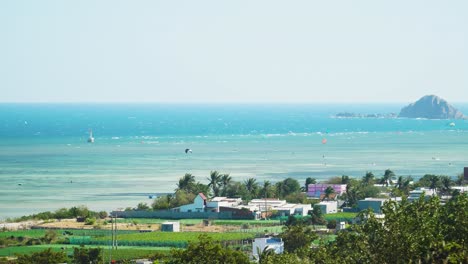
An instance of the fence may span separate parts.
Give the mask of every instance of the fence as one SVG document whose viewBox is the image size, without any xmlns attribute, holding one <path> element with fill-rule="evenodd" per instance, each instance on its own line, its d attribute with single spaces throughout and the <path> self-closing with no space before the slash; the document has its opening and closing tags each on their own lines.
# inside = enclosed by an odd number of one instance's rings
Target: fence
<svg viewBox="0 0 468 264">
<path fill-rule="evenodd" d="M 254 215 L 244 216 L 234 215 L 233 212 L 180 212 L 176 212 L 168 210 L 160 210 L 156 211 L 115 211 L 111 212 L 111 215 L 120 218 L 151 218 L 174 219 L 243 219 L 247 220 L 250 219 L 254 219 Z"/>
</svg>

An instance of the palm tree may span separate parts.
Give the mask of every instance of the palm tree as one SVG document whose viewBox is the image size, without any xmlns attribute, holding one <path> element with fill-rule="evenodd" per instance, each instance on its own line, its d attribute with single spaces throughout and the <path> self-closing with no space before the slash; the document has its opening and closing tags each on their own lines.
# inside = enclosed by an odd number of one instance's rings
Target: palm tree
<svg viewBox="0 0 468 264">
<path fill-rule="evenodd" d="M 431 175 L 429 179 L 430 184 L 429 188 L 435 191 L 436 193 L 437 191 L 437 187 L 441 186 L 440 185 L 440 180 L 439 176 L 433 175 Z"/>
<path fill-rule="evenodd" d="M 265 180 L 262 189 L 262 193 L 264 197 L 264 198 L 268 198 L 270 196 L 271 182 L 267 180 Z"/>
<path fill-rule="evenodd" d="M 219 194 L 219 186 L 221 182 L 221 175 L 216 171 L 211 171 L 210 173 L 210 177 L 206 179 L 210 180 L 209 181 L 208 187 L 211 187 L 213 191 L 213 195 L 216 196 L 220 195 Z"/>
<path fill-rule="evenodd" d="M 335 190 L 330 186 L 329 186 L 325 189 L 324 194 L 324 196 L 322 200 L 322 201 L 326 199 L 327 199 L 327 202 L 331 196 L 331 195 L 335 193 Z"/>
<path fill-rule="evenodd" d="M 411 176 L 404 177 L 400 176 L 399 176 L 396 184 L 395 187 L 396 188 L 403 192 L 403 193 L 408 194 L 410 189 L 410 184 L 412 180 L 413 180 Z"/>
<path fill-rule="evenodd" d="M 363 177 L 362 182 L 365 185 L 369 185 L 373 184 L 374 178 L 374 174 L 371 172 L 366 172 L 365 176 Z"/>
<path fill-rule="evenodd" d="M 441 176 L 440 178 L 440 182 L 442 186 L 442 191 L 445 195 L 446 194 L 450 193 L 452 183 L 453 183 L 451 178 L 448 176 Z"/>
<path fill-rule="evenodd" d="M 256 192 L 258 188 L 258 184 L 256 183 L 256 179 L 252 178 L 250 178 L 246 180 L 245 179 L 244 184 L 248 192 L 254 197 L 256 196 Z"/>
<path fill-rule="evenodd" d="M 316 184 L 316 179 L 314 178 L 308 177 L 307 179 L 306 177 L 305 185 L 303 189 L 304 192 L 307 192 L 308 190 L 308 185 L 311 184 Z"/>
<path fill-rule="evenodd" d="M 230 175 L 228 174 L 223 174 L 222 173 L 221 178 L 222 194 L 225 195 L 226 195 L 226 189 L 229 184 L 230 183 L 232 179 Z"/>
<path fill-rule="evenodd" d="M 176 191 L 179 190 L 184 190 L 188 192 L 192 192 L 192 188 L 195 183 L 195 176 L 189 173 L 186 173 L 183 177 L 179 179 L 179 184 L 178 182 Z"/>
<path fill-rule="evenodd" d="M 391 180 L 391 178 L 395 176 L 394 172 L 388 169 L 386 169 L 384 174 L 379 183 L 382 184 L 386 184 L 384 185 L 388 187 L 389 183 Z"/>
</svg>

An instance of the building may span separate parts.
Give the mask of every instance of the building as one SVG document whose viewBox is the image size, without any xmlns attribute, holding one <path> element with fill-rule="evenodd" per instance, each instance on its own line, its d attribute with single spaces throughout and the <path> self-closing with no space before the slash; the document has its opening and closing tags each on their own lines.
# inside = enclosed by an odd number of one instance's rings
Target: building
<svg viewBox="0 0 468 264">
<path fill-rule="evenodd" d="M 397 197 L 393 198 L 366 198 L 363 200 L 359 200 L 358 203 L 358 210 L 360 211 L 368 209 L 372 209 L 373 212 L 377 214 L 382 214 L 381 208 L 386 201 L 393 200 L 398 202 L 401 201 L 401 197 Z"/>
<path fill-rule="evenodd" d="M 173 208 L 173 211 L 178 212 L 205 212 L 206 205 L 207 203 L 207 199 L 203 193 L 199 193 L 195 198 L 193 203 L 191 204 L 183 205 L 179 207 L 175 208 Z"/>
<path fill-rule="evenodd" d="M 253 212 L 258 212 L 257 217 L 260 217 L 260 214 L 275 211 L 282 216 L 296 215 L 307 216 L 308 212 L 312 210 L 311 204 L 292 204 L 288 203 L 284 200 L 269 198 L 267 199 L 254 199 L 246 205 L 239 205 L 239 207 L 248 209 Z"/>
<path fill-rule="evenodd" d="M 337 201 L 323 201 L 319 203 L 314 205 L 314 206 L 318 206 L 321 210 L 322 214 L 337 213 L 338 210 Z"/>
<path fill-rule="evenodd" d="M 308 187 L 308 191 L 307 193 L 308 197 L 319 198 L 325 193 L 325 191 L 328 187 L 332 187 L 334 190 L 336 195 L 341 195 L 345 193 L 346 191 L 346 184 L 309 184 Z"/>
<path fill-rule="evenodd" d="M 467 181 L 468 181 L 468 167 L 464 167 L 464 180 Z"/>
<path fill-rule="evenodd" d="M 414 190 L 409 192 L 408 199 L 409 201 L 413 201 L 417 200 L 422 196 L 420 195 L 424 195 L 427 200 L 429 197 L 437 195 L 436 191 L 432 189 L 424 188 L 418 188 Z"/>
<path fill-rule="evenodd" d="M 259 254 L 266 250 L 272 249 L 276 254 L 280 254 L 284 252 L 284 243 L 281 238 L 267 237 L 263 238 L 255 238 L 252 244 L 252 255 L 257 259 L 259 258 Z"/>
<path fill-rule="evenodd" d="M 161 231 L 166 232 L 180 232 L 180 222 L 163 222 L 161 225 Z"/>
<path fill-rule="evenodd" d="M 452 186 L 451 189 L 453 190 L 457 190 L 461 193 L 468 193 L 468 186 Z"/>
<path fill-rule="evenodd" d="M 235 207 L 241 204 L 243 199 L 239 198 L 235 198 L 219 197 L 214 197 L 214 198 L 207 202 L 206 205 L 207 210 L 214 212 L 220 212 L 220 208 L 225 207 Z"/>
</svg>

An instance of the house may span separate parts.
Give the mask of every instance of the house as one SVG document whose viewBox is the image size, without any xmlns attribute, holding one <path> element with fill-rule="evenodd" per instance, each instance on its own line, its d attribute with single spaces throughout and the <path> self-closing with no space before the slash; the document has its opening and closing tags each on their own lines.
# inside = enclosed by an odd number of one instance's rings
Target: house
<svg viewBox="0 0 468 264">
<path fill-rule="evenodd" d="M 193 203 L 191 204 L 183 205 L 179 207 L 171 209 L 174 211 L 177 212 L 205 212 L 205 209 L 207 204 L 207 200 L 206 196 L 202 193 L 199 193 L 195 198 Z"/>
<path fill-rule="evenodd" d="M 280 254 L 284 252 L 284 243 L 281 238 L 267 237 L 263 237 L 265 238 L 255 238 L 252 244 L 252 255 L 257 259 L 259 258 L 259 254 L 266 250 L 272 249 L 276 254 Z"/>
<path fill-rule="evenodd" d="M 346 184 L 309 184 L 308 187 L 308 191 L 307 193 L 308 197 L 319 198 L 323 195 L 325 191 L 328 187 L 332 187 L 334 190 L 336 195 L 341 195 L 345 193 L 346 191 Z"/>
<path fill-rule="evenodd" d="M 161 225 L 161 231 L 166 232 L 180 232 L 180 222 L 163 222 Z"/>
<path fill-rule="evenodd" d="M 418 188 L 414 190 L 409 192 L 408 199 L 409 201 L 413 201 L 418 200 L 423 194 L 425 197 L 425 199 L 428 199 L 429 197 L 437 195 L 436 191 L 431 189 L 425 188 Z"/>
<path fill-rule="evenodd" d="M 206 205 L 207 211 L 218 212 L 220 212 L 220 208 L 223 207 L 235 207 L 241 204 L 243 199 L 239 198 L 235 198 L 219 197 L 214 197 L 214 198 L 207 202 Z"/>
<path fill-rule="evenodd" d="M 358 210 L 360 211 L 368 209 L 372 209 L 373 212 L 377 214 L 382 214 L 381 208 L 386 201 L 393 200 L 398 202 L 401 201 L 401 197 L 396 197 L 392 198 L 366 198 L 363 200 L 359 200 L 358 203 Z"/>
<path fill-rule="evenodd" d="M 338 205 L 337 201 L 323 201 L 321 202 L 316 204 L 313 206 L 318 206 L 321 210 L 322 214 L 336 213 L 338 208 L 337 203 Z"/>
<path fill-rule="evenodd" d="M 245 208 L 251 211 L 256 213 L 256 219 L 260 218 L 264 213 L 265 217 L 269 212 L 276 211 L 280 215 L 284 216 L 295 215 L 299 215 L 303 216 L 307 215 L 312 208 L 310 204 L 292 204 L 288 203 L 284 200 L 282 200 L 271 198 L 266 199 L 254 199 L 250 201 L 247 205 L 239 205 L 238 208 Z"/>
</svg>

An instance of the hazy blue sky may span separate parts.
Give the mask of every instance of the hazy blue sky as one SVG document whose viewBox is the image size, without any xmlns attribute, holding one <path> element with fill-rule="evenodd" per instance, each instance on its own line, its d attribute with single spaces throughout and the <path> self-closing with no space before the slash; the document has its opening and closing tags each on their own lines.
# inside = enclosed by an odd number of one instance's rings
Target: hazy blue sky
<svg viewBox="0 0 468 264">
<path fill-rule="evenodd" d="M 271 1 L 236 0 L 232 1 L 174 1 L 93 1 L 29 1 L 13 0 L 0 2 L 0 101 L 81 102 L 85 101 L 238 102 L 411 102 L 426 94 L 437 94 L 450 101 L 468 102 L 468 1 L 407 1 L 348 1 Z"/>
</svg>

